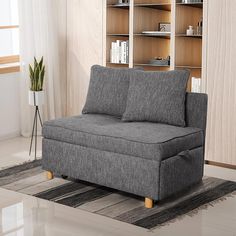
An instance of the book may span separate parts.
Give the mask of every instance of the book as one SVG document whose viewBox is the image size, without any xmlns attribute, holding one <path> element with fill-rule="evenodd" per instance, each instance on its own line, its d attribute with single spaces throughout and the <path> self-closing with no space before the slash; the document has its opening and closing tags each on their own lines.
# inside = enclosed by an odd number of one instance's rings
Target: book
<svg viewBox="0 0 236 236">
<path fill-rule="evenodd" d="M 117 40 L 116 43 L 116 51 L 117 49 L 116 56 L 116 63 L 121 63 L 121 40 Z"/>
<path fill-rule="evenodd" d="M 112 42 L 111 51 L 111 61 L 112 63 L 116 63 L 116 59 L 115 55 L 116 51 L 116 43 L 114 42 Z"/>
<path fill-rule="evenodd" d="M 123 64 L 127 63 L 126 56 L 126 43 L 127 45 L 126 41 L 122 41 L 121 44 L 121 63 Z"/>
<path fill-rule="evenodd" d="M 127 39 L 126 44 L 126 63 L 129 63 L 129 42 Z"/>
<path fill-rule="evenodd" d="M 111 43 L 110 56 L 110 62 L 113 63 L 127 64 L 129 61 L 129 41 L 116 40 L 116 41 Z"/>
</svg>

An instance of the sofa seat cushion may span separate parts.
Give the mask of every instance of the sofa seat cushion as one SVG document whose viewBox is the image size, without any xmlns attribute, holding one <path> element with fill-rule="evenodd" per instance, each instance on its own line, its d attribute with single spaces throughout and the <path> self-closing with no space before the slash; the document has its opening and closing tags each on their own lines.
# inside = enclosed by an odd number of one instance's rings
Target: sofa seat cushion
<svg viewBox="0 0 236 236">
<path fill-rule="evenodd" d="M 184 127 L 178 127 L 164 124 L 147 122 L 123 122 L 119 119 L 108 115 L 90 114 L 86 114 L 79 116 L 59 119 L 45 122 L 43 128 L 43 134 L 44 138 L 56 140 L 91 148 L 144 158 L 159 161 L 178 154 L 183 151 L 192 149 L 203 145 L 204 141 L 204 135 L 202 130 L 198 128 Z"/>
</svg>

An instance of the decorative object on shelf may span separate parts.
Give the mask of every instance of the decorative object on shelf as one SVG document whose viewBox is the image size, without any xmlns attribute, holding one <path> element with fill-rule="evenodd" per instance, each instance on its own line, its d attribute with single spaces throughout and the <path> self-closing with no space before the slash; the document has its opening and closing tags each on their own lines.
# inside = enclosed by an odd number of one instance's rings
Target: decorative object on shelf
<svg viewBox="0 0 236 236">
<path fill-rule="evenodd" d="M 159 25 L 159 31 L 162 32 L 169 32 L 170 34 L 171 30 L 171 24 L 169 23 L 160 22 Z"/>
<path fill-rule="evenodd" d="M 194 34 L 193 26 L 189 26 L 189 27 L 186 32 L 186 35 L 189 36 L 193 36 Z"/>
<path fill-rule="evenodd" d="M 116 40 L 116 42 L 112 42 L 111 44 L 110 57 L 110 61 L 111 63 L 128 64 L 129 62 L 129 41 Z"/>
<path fill-rule="evenodd" d="M 35 107 L 35 112 L 33 125 L 31 139 L 30 146 L 29 155 L 31 155 L 31 153 L 33 141 L 34 135 L 35 137 L 35 158 L 36 160 L 37 144 L 37 125 L 38 117 L 41 125 L 42 127 L 42 121 L 39 109 L 39 105 L 43 105 L 44 101 L 44 93 L 43 88 L 45 72 L 45 66 L 43 63 L 43 56 L 39 62 L 38 62 L 36 58 L 34 58 L 34 63 L 33 67 L 29 65 L 30 83 L 29 99 L 29 103 L 30 105 Z"/>
<path fill-rule="evenodd" d="M 118 0 L 117 4 L 114 5 L 118 6 L 125 6 L 129 5 L 129 0 Z"/>
<path fill-rule="evenodd" d="M 203 23 L 202 18 L 198 23 L 196 31 L 197 36 L 198 35 L 202 35 L 203 24 L 202 21 Z"/>
<path fill-rule="evenodd" d="M 153 65 L 166 66 L 170 65 L 170 56 L 169 56 L 166 58 L 157 57 L 149 61 L 149 63 Z"/>
<path fill-rule="evenodd" d="M 201 91 L 201 78 L 192 77 L 191 82 L 191 92 L 198 93 L 202 92 Z"/>
</svg>

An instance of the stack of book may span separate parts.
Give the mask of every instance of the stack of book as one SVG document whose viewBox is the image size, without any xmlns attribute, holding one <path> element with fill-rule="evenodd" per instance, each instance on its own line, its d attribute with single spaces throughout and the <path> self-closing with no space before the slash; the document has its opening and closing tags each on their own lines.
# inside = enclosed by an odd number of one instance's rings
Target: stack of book
<svg viewBox="0 0 236 236">
<path fill-rule="evenodd" d="M 112 63 L 116 63 L 125 64 L 129 63 L 129 41 L 116 40 L 116 42 L 112 42 L 111 45 L 110 58 L 110 62 Z"/>
<path fill-rule="evenodd" d="M 201 78 L 192 77 L 191 86 L 191 92 L 198 93 L 202 92 L 201 91 Z"/>
</svg>

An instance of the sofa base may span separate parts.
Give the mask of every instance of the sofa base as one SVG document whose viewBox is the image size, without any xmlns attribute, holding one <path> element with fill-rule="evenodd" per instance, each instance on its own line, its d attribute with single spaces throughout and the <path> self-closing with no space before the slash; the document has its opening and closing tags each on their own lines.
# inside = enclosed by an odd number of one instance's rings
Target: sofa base
<svg viewBox="0 0 236 236">
<path fill-rule="evenodd" d="M 161 200 L 185 189 L 201 181 L 203 170 L 203 148 L 201 147 L 189 151 L 189 155 L 185 157 L 181 156 L 176 156 L 163 160 L 161 163 L 157 161 L 114 153 L 89 148 L 49 139 L 43 139 L 43 157 L 42 161 L 43 169 L 59 175 L 63 175 L 119 190 L 141 196 L 152 200 Z M 53 177 L 53 174 L 49 174 L 49 177 Z"/>
</svg>

